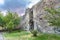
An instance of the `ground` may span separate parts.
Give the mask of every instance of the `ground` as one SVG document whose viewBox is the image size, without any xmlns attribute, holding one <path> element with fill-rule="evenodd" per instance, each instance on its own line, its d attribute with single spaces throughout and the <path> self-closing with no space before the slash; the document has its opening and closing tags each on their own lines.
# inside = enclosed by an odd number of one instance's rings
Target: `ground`
<svg viewBox="0 0 60 40">
<path fill-rule="evenodd" d="M 4 40 L 4 38 L 2 32 L 0 32 L 0 40 Z"/>
<path fill-rule="evenodd" d="M 9 33 L 5 32 L 3 35 L 5 40 L 60 40 L 60 35 L 58 34 L 48 34 L 38 33 L 38 36 L 37 37 L 33 37 L 31 33 L 29 32 L 24 31 L 20 32 L 15 32 Z"/>
</svg>

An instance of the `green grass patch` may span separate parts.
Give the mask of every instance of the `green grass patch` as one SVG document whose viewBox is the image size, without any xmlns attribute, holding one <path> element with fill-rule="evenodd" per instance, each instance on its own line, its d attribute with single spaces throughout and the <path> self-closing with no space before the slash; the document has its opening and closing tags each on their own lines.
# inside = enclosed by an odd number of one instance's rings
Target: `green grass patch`
<svg viewBox="0 0 60 40">
<path fill-rule="evenodd" d="M 35 40 L 60 40 L 60 35 L 52 34 L 39 34 L 38 36 L 33 39 Z"/>
<path fill-rule="evenodd" d="M 33 37 L 31 33 L 24 31 L 20 31 L 22 32 L 16 32 L 8 33 L 4 33 L 4 38 L 5 36 L 6 40 L 60 40 L 60 35 L 54 34 L 47 34 L 39 33 L 37 37 Z"/>
<path fill-rule="evenodd" d="M 3 34 L 5 37 L 16 37 L 26 35 L 31 34 L 25 31 L 19 32 L 15 31 L 10 33 L 6 32 Z"/>
</svg>

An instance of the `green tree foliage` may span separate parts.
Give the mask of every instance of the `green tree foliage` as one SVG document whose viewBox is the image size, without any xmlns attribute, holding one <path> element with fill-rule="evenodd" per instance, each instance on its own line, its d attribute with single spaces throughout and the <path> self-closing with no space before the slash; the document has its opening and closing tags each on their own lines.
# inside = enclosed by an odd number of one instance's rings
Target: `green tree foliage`
<svg viewBox="0 0 60 40">
<path fill-rule="evenodd" d="M 3 19 L 4 19 L 3 15 L 0 11 L 0 26 L 3 27 L 4 23 Z"/>
<path fill-rule="evenodd" d="M 44 10 L 48 12 L 48 15 L 46 15 L 45 19 L 46 17 L 51 26 L 55 26 L 60 27 L 60 11 L 58 11 L 59 9 L 48 8 L 44 8 L 46 9 Z"/>
<path fill-rule="evenodd" d="M 6 16 L 2 16 L 4 15 L 1 13 L 0 14 L 0 26 L 5 28 L 8 29 L 12 29 L 17 27 L 20 23 L 20 18 L 17 13 L 12 12 L 8 11 L 6 14 Z"/>
</svg>

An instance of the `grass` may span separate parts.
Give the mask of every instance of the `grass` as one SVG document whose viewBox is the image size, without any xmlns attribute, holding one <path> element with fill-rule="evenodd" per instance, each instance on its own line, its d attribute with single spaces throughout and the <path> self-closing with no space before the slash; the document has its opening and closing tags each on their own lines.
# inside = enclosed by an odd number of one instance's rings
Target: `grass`
<svg viewBox="0 0 60 40">
<path fill-rule="evenodd" d="M 6 40 L 60 40 L 60 35 L 52 34 L 41 34 L 39 33 L 37 37 L 33 37 L 31 33 L 24 31 L 20 32 L 16 32 L 8 33 L 4 33 L 4 36 Z"/>
<path fill-rule="evenodd" d="M 60 40 L 60 35 L 52 34 L 39 34 L 39 36 L 35 37 L 35 39 L 33 40 Z"/>
<path fill-rule="evenodd" d="M 3 33 L 5 39 L 8 40 L 20 40 L 22 39 L 27 35 L 31 34 L 30 33 L 25 31 L 19 32 L 15 32 L 17 31 L 10 33 L 7 32 Z M 25 37 L 25 39 L 26 39 L 26 38 Z M 22 37 L 23 37 L 23 38 L 22 38 Z"/>
</svg>

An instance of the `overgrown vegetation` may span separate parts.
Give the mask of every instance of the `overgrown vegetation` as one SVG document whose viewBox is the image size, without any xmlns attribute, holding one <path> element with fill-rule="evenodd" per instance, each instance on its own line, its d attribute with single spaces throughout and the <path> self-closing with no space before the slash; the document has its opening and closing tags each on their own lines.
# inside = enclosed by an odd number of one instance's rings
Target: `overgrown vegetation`
<svg viewBox="0 0 60 40">
<path fill-rule="evenodd" d="M 0 26 L 4 28 L 4 29 L 8 29 L 11 30 L 17 27 L 20 23 L 20 18 L 18 14 L 10 11 L 8 11 L 4 17 L 3 13 L 0 12 Z"/>
<path fill-rule="evenodd" d="M 45 12 L 46 10 L 48 12 L 48 16 L 47 14 L 45 18 L 48 20 L 48 21 L 51 26 L 60 27 L 60 13 L 59 9 L 60 11 L 59 7 L 58 9 L 50 8 L 45 8 Z"/>
<path fill-rule="evenodd" d="M 30 32 L 32 33 L 34 37 L 36 37 L 38 32 L 37 30 L 34 30 Z"/>
</svg>

